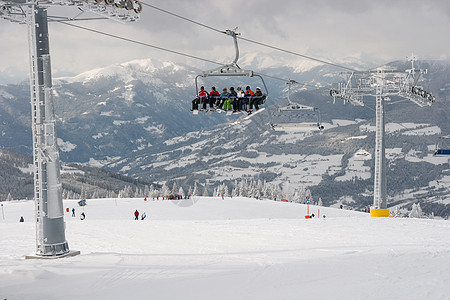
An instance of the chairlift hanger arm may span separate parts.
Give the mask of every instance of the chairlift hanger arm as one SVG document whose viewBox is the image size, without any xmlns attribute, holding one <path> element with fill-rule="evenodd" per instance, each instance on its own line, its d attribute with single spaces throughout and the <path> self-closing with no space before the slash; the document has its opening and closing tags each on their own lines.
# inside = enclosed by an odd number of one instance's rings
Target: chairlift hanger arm
<svg viewBox="0 0 450 300">
<path fill-rule="evenodd" d="M 232 37 L 233 37 L 235 49 L 235 57 L 232 63 L 223 65 L 223 66 L 206 71 L 203 72 L 203 77 L 212 76 L 248 76 L 253 77 L 253 71 L 242 70 L 237 64 L 239 57 L 239 49 L 237 39 L 237 35 L 241 34 L 236 32 L 237 28 L 230 30 L 226 30 L 224 33 Z"/>
<path fill-rule="evenodd" d="M 224 32 L 228 35 L 233 37 L 235 49 L 235 58 L 232 64 L 230 65 L 237 66 L 237 62 L 239 58 L 239 51 L 237 39 L 237 35 L 239 35 L 241 34 L 236 32 L 237 28 L 237 26 L 235 29 L 231 30 L 227 30 Z"/>
<path fill-rule="evenodd" d="M 198 77 L 206 77 L 215 76 L 226 77 L 230 76 L 232 77 L 237 76 L 241 76 L 254 77 L 255 76 L 260 78 L 264 86 L 266 93 L 266 98 L 268 98 L 269 94 L 267 86 L 262 76 L 253 72 L 254 71 L 241 69 L 237 64 L 239 57 L 239 49 L 237 40 L 237 36 L 241 34 L 236 32 L 237 27 L 232 30 L 227 30 L 223 33 L 225 33 L 233 38 L 235 47 L 235 57 L 234 61 L 230 64 L 226 64 L 222 66 L 209 70 L 203 71 L 202 75 L 199 75 L 195 77 L 196 92 L 198 95 Z"/>
</svg>

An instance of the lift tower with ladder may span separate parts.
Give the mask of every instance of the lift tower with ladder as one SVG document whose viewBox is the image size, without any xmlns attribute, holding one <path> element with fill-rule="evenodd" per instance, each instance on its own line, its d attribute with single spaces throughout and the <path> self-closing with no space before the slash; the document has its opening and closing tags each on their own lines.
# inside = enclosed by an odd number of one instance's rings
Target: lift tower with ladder
<svg viewBox="0 0 450 300">
<path fill-rule="evenodd" d="M 138 20 L 142 6 L 141 2 L 130 0 L 82 0 L 45 0 L 41 1 L 33 0 L 0 0 L 0 18 L 23 24 L 27 23 L 30 61 L 30 79 L 32 122 L 33 163 L 34 167 L 34 191 L 36 222 L 36 254 L 26 258 L 55 258 L 79 254 L 79 251 L 70 251 L 65 235 L 65 229 L 60 172 L 60 162 L 57 141 L 50 60 L 48 22 L 53 19 L 46 14 L 49 6 L 76 6 L 80 11 L 76 17 L 66 19 L 72 21 L 77 20 L 81 14 L 90 12 L 99 15 L 103 18 L 107 18 L 125 22 Z M 58 21 L 65 20 L 58 17 Z"/>
<path fill-rule="evenodd" d="M 376 217 L 388 217 L 387 201 L 386 197 L 387 193 L 385 151 L 385 101 L 389 101 L 391 96 L 401 97 L 409 100 L 422 107 L 430 105 L 435 101 L 435 97 L 421 87 L 417 85 L 422 74 L 426 74 L 427 70 L 414 69 L 414 63 L 416 59 L 413 55 L 410 59 L 412 68 L 405 71 L 391 70 L 385 68 L 381 68 L 374 70 L 358 72 L 341 72 L 340 74 L 345 76 L 345 82 L 339 83 L 339 87 L 330 91 L 330 95 L 335 98 L 339 98 L 356 106 L 364 106 L 364 97 L 375 96 L 376 102 L 376 136 L 374 157 L 375 159 L 374 182 L 374 200 L 371 209 L 371 216 Z"/>
</svg>

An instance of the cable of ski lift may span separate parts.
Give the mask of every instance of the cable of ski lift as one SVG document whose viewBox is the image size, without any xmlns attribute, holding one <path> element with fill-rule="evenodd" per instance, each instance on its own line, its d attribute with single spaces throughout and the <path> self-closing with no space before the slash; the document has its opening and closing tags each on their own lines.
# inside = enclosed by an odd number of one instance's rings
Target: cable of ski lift
<svg viewBox="0 0 450 300">
<path fill-rule="evenodd" d="M 218 65 L 224 65 L 221 63 L 207 59 L 177 51 L 143 42 L 123 37 L 113 34 L 108 33 L 98 30 L 78 25 L 73 24 L 69 24 L 70 21 L 85 20 L 83 19 L 64 20 L 60 20 L 53 18 L 49 17 L 49 21 L 58 23 L 76 28 L 87 31 L 106 36 L 129 42 L 163 51 L 182 56 L 206 62 Z M 289 82 L 289 79 L 282 78 L 275 76 L 266 74 L 259 72 L 253 72 L 253 74 L 285 82 Z M 311 84 L 296 82 L 306 87 L 309 87 L 315 89 L 328 89 L 327 87 L 311 85 Z M 88 20 L 94 20 L 98 18 L 93 18 Z M 222 31 L 225 33 L 227 31 Z"/>
<path fill-rule="evenodd" d="M 173 13 L 169 11 L 155 6 L 141 1 L 142 6 L 143 5 L 154 9 L 170 15 L 184 20 L 192 23 L 206 28 L 220 33 L 226 33 L 223 31 L 215 28 L 201 23 L 180 15 Z"/>
<path fill-rule="evenodd" d="M 321 59 L 316 58 L 289 50 L 284 49 L 279 47 L 260 42 L 250 39 L 242 37 L 239 37 L 239 39 L 255 44 L 283 52 L 293 55 L 325 64 L 337 67 L 343 69 L 351 71 L 357 71 L 357 70 L 331 62 Z M 223 34 L 227 34 L 228 33 L 218 29 L 191 19 L 171 12 L 167 10 L 162 9 L 153 5 L 148 4 L 144 2 L 141 2 L 143 5 L 165 13 L 184 20 L 203 27 Z"/>
<path fill-rule="evenodd" d="M 143 42 L 138 41 L 128 38 L 123 37 L 113 34 L 108 33 L 98 30 L 78 25 L 64 21 L 58 20 L 53 19 L 52 21 L 69 26 L 87 31 L 110 37 L 132 43 L 140 45 L 171 53 L 206 62 L 218 65 L 222 64 L 211 60 L 188 54 L 173 50 L 169 49 Z"/>
</svg>

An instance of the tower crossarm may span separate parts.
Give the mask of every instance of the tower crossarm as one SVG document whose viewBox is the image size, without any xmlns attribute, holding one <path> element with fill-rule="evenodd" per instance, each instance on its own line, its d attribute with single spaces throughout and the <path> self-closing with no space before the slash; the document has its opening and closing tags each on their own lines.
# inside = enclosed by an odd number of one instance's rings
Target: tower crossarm
<svg viewBox="0 0 450 300">
<path fill-rule="evenodd" d="M 84 12 L 89 12 L 120 22 L 131 22 L 139 20 L 139 17 L 143 7 L 141 2 L 137 0 L 45 0 L 37 2 L 38 1 L 12 0 L 0 0 L 0 17 L 14 22 L 22 23 L 26 23 L 26 19 L 24 10 L 34 5 L 39 5 L 40 7 L 59 6 L 73 6 L 78 8 Z"/>
<path fill-rule="evenodd" d="M 427 70 L 420 70 L 412 68 L 412 69 L 404 71 L 385 69 L 381 69 L 357 72 L 341 72 L 340 74 L 345 76 L 345 81 L 338 84 L 338 89 L 334 89 L 329 92 L 332 97 L 341 99 L 354 105 L 364 106 L 364 97 L 370 96 L 374 97 L 378 94 L 377 89 L 381 88 L 383 97 L 398 96 L 407 99 L 420 106 L 431 105 L 436 99 L 430 92 L 426 91 L 421 87 L 417 85 L 419 81 L 421 74 L 426 74 Z"/>
<path fill-rule="evenodd" d="M 27 19 L 26 17 L 26 13 L 24 7 L 15 3 L 8 3 L 0 1 L 0 17 L 9 21 L 18 23 L 22 24 L 26 24 Z"/>
</svg>

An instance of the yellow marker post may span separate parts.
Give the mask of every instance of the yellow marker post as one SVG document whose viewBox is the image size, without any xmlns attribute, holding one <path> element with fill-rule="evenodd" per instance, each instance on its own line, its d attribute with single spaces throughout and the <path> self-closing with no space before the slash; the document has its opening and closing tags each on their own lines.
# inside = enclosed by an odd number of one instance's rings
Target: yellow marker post
<svg viewBox="0 0 450 300">
<path fill-rule="evenodd" d="M 390 215 L 389 209 L 374 209 L 373 207 L 370 211 L 371 218 L 372 217 L 389 217 Z"/>
</svg>

